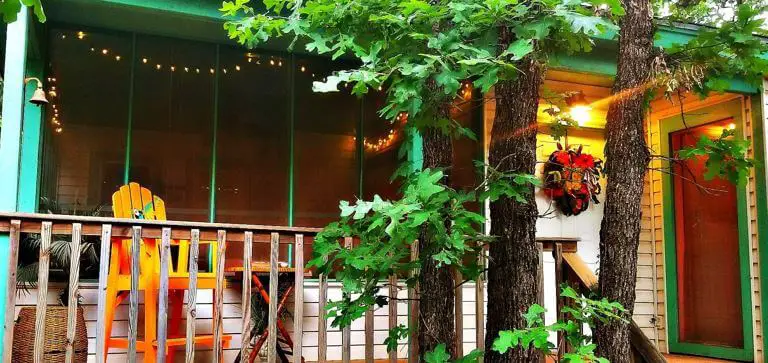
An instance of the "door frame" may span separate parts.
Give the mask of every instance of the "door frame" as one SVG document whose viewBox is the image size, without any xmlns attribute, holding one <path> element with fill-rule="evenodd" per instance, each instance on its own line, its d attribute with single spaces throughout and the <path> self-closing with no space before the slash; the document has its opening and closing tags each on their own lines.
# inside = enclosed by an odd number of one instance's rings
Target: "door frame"
<svg viewBox="0 0 768 363">
<path fill-rule="evenodd" d="M 694 343 L 680 342 L 679 337 L 677 266 L 674 184 L 671 174 L 662 173 L 664 243 L 667 301 L 667 320 L 670 352 L 697 355 L 716 358 L 745 361 L 753 361 L 754 354 L 752 300 L 752 287 L 750 273 L 750 241 L 747 190 L 748 185 L 737 186 L 737 201 L 739 240 L 739 254 L 742 319 L 744 342 L 744 348 L 720 347 Z M 743 137 L 742 98 L 737 99 L 724 102 L 697 110 L 695 115 L 686 115 L 685 124 L 692 127 L 730 118 L 736 126 L 736 134 Z M 679 115 L 659 120 L 659 131 L 661 154 L 671 156 L 670 134 L 686 128 Z M 663 167 L 669 168 L 669 161 L 663 161 Z"/>
</svg>

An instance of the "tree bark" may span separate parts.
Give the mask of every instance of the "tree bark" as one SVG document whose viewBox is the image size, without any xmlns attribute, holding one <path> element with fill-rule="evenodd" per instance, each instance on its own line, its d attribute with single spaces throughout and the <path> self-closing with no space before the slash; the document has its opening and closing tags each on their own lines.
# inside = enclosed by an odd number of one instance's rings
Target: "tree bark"
<svg viewBox="0 0 768 363">
<path fill-rule="evenodd" d="M 509 198 L 502 198 L 490 205 L 491 234 L 499 239 L 489 245 L 488 294 L 488 313 L 486 332 L 486 347 L 491 347 L 500 331 L 526 327 L 522 315 L 532 305 L 537 303 L 538 291 L 537 275 L 539 258 L 535 243 L 535 227 L 538 211 L 535 202 L 532 185 L 525 204 Z M 489 161 L 491 166 L 505 172 L 534 173 L 536 162 L 537 113 L 540 87 L 545 69 L 544 65 L 533 59 L 525 59 L 518 64 L 521 73 L 515 80 L 499 82 L 496 86 L 496 113 L 491 136 Z M 488 349 L 485 358 L 485 363 L 510 362 L 538 362 L 540 356 L 531 349 L 513 349 L 502 355 Z"/>
<path fill-rule="evenodd" d="M 456 358 L 454 319 L 454 279 L 450 267 L 444 266 L 438 268 L 436 262 L 432 257 L 430 252 L 433 236 L 426 230 L 422 230 L 419 242 L 419 247 L 421 262 L 421 268 L 419 282 L 419 317 L 418 338 L 420 355 L 433 350 L 438 345 L 442 343 L 446 345 L 446 349 L 452 357 Z M 423 147 L 423 167 L 432 169 L 439 168 L 446 168 L 451 166 L 453 157 L 451 136 L 444 134 L 441 130 L 430 128 L 422 131 Z M 438 117 L 448 117 L 442 110 Z M 447 184 L 449 183 L 449 176 L 442 181 Z"/>
<path fill-rule="evenodd" d="M 648 162 L 650 157 L 644 134 L 645 96 L 650 75 L 650 65 L 652 60 L 653 30 L 650 2 L 646 0 L 621 0 L 626 13 L 620 24 L 618 66 L 617 75 L 612 92 L 614 96 L 608 111 L 606 129 L 606 144 L 605 148 L 607 180 L 605 207 L 600 234 L 600 255 L 599 290 L 602 297 L 621 303 L 627 310 L 629 320 L 634 307 L 637 264 L 637 253 L 641 223 L 641 201 Z M 619 321 L 597 326 L 594 337 L 597 347 L 597 354 L 615 363 L 631 361 L 630 325 Z"/>
</svg>

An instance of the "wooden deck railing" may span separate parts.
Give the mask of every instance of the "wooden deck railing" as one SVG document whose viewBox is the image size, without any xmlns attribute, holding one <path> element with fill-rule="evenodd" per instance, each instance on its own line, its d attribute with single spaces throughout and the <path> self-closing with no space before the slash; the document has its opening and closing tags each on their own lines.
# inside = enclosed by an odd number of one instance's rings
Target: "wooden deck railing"
<svg viewBox="0 0 768 363">
<path fill-rule="evenodd" d="M 251 328 L 250 312 L 252 243 L 268 243 L 270 247 L 269 275 L 272 282 L 277 280 L 279 269 L 278 261 L 280 244 L 294 244 L 296 268 L 295 274 L 294 331 L 293 347 L 294 357 L 302 356 L 304 262 L 303 245 L 305 236 L 314 236 L 320 229 L 234 224 L 140 220 L 24 213 L 0 213 L 0 232 L 9 232 L 11 251 L 9 265 L 7 305 L 10 310 L 15 305 L 16 267 L 22 233 L 39 233 L 41 237 L 36 324 L 37 335 L 34 346 L 35 361 L 42 361 L 43 353 L 48 272 L 50 260 L 46 251 L 53 235 L 71 235 L 72 266 L 70 267 L 67 336 L 67 362 L 73 362 L 79 274 L 79 246 L 83 236 L 101 236 L 96 349 L 96 362 L 104 362 L 106 288 L 112 238 L 130 239 L 133 251 L 138 251 L 142 239 L 155 239 L 159 241 L 161 275 L 159 290 L 158 313 L 157 362 L 164 362 L 167 339 L 165 314 L 168 310 L 169 266 L 171 240 L 190 240 L 189 285 L 188 289 L 186 342 L 194 342 L 196 313 L 198 244 L 202 241 L 217 241 L 217 277 L 213 321 L 213 362 L 222 362 L 223 347 L 220 339 L 223 334 L 222 308 L 223 304 L 224 268 L 227 248 L 235 248 L 233 242 L 242 242 L 243 263 L 242 328 L 243 337 L 249 336 Z M 552 251 L 555 260 L 558 286 L 567 274 L 563 272 L 575 255 L 577 239 L 539 238 L 537 244 L 540 254 L 539 282 L 543 287 L 543 252 Z M 139 254 L 132 254 L 129 308 L 128 362 L 136 362 L 139 301 Z M 319 275 L 318 361 L 325 363 L 327 358 L 327 320 L 325 309 L 328 293 L 328 277 Z M 268 363 L 276 362 L 278 299 L 269 299 L 267 342 Z M 484 326 L 484 283 L 482 279 L 475 284 L 476 340 L 478 348 L 483 349 L 485 339 Z M 370 310 L 365 316 L 365 361 L 374 362 L 374 313 Z M 14 313 L 9 313 L 4 324 L 4 362 L 10 362 L 13 337 Z M 409 307 L 409 326 L 418 328 L 418 287 L 408 289 Z M 461 293 L 457 293 L 455 308 L 458 348 L 464 340 L 462 325 L 463 317 Z M 351 331 L 348 327 L 342 330 L 342 361 L 351 361 Z M 418 363 L 418 346 L 415 333 L 409 336 L 408 362 Z M 390 304 L 388 328 L 397 327 L 397 304 Z M 390 298 L 396 298 L 398 291 L 396 277 L 391 276 L 388 292 Z M 195 345 L 186 343 L 186 362 L 194 361 Z M 248 357 L 250 344 L 242 344 L 241 357 Z M 388 360 L 393 363 L 398 362 L 398 351 L 391 351 Z M 270 284 L 269 296 L 277 296 L 277 284 Z M 352 247 L 352 238 L 344 240 L 345 247 Z M 418 252 L 414 247 L 411 258 L 417 258 Z M 558 300 L 558 317 L 563 302 Z M 539 302 L 544 303 L 542 287 Z"/>
</svg>

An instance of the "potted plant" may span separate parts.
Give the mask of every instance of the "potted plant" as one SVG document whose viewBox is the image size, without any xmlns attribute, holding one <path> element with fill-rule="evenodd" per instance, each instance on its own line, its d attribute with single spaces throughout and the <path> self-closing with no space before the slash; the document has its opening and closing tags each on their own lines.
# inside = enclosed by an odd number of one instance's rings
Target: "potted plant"
<svg viewBox="0 0 768 363">
<path fill-rule="evenodd" d="M 66 336 L 68 308 L 71 236 L 67 235 L 52 235 L 48 252 L 50 281 L 62 281 L 64 286 L 58 295 L 58 306 L 47 306 L 44 336 L 44 361 L 63 361 L 66 353 L 67 338 Z M 41 234 L 27 234 L 21 239 L 19 249 L 19 260 L 17 268 L 17 291 L 22 294 L 29 294 L 31 289 L 37 288 L 39 259 L 41 242 Z M 33 362 L 33 351 L 36 332 L 35 325 L 36 307 L 22 307 L 20 311 L 14 327 L 13 360 L 17 363 Z M 81 278 L 97 276 L 99 264 L 99 251 L 100 240 L 98 236 L 82 236 L 80 254 Z M 74 361 L 81 362 L 87 361 L 88 347 L 87 334 L 83 309 L 80 305 L 77 310 L 77 326 L 74 345 L 75 354 Z M 101 214 L 102 208 L 65 210 L 55 201 L 42 197 L 41 209 L 50 214 L 97 216 Z"/>
</svg>

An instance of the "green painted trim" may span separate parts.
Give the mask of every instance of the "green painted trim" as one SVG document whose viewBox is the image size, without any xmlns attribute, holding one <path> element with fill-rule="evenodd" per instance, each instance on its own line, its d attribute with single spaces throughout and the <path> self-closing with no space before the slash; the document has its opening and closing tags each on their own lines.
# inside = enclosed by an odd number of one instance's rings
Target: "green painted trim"
<svg viewBox="0 0 768 363">
<path fill-rule="evenodd" d="M 295 69 L 296 65 L 295 54 L 290 53 L 289 60 L 289 101 L 289 150 L 288 183 L 288 226 L 294 226 L 295 200 L 295 169 L 295 120 L 296 116 L 295 107 L 296 102 L 295 83 Z"/>
<path fill-rule="evenodd" d="M 358 159 L 358 192 L 359 198 L 363 199 L 364 197 L 364 149 L 364 133 L 365 111 L 365 96 L 360 98 L 360 115 L 356 132 L 356 151 Z"/>
<path fill-rule="evenodd" d="M 295 82 L 296 64 L 295 54 L 290 52 L 289 59 L 289 121 L 289 159 L 288 182 L 288 226 L 294 226 L 295 178 L 294 168 L 295 164 L 295 117 L 296 119 L 295 106 L 296 97 L 295 90 L 296 86 Z M 293 268 L 293 244 L 288 244 L 288 266 Z"/>
<path fill-rule="evenodd" d="M 131 162 L 130 164 L 132 146 L 133 118 L 133 110 L 135 87 L 135 70 L 137 59 L 136 54 L 137 54 L 136 50 L 137 38 L 136 33 L 132 33 L 131 58 L 131 64 L 129 78 L 129 86 L 127 122 L 126 141 L 126 146 L 124 166 L 124 184 L 128 184 L 130 181 L 130 170 Z"/>
<path fill-rule="evenodd" d="M 407 158 L 408 162 L 411 166 L 413 171 L 421 170 L 423 167 L 423 140 L 419 132 L 415 129 L 411 128 L 407 137 L 410 138 L 410 148 L 408 149 Z"/>
<path fill-rule="evenodd" d="M 217 170 L 218 138 L 217 140 L 218 132 L 219 91 L 219 83 L 221 70 L 220 67 L 220 47 L 217 43 L 216 48 L 213 93 L 213 119 L 212 134 L 210 182 L 209 205 L 209 222 L 214 222 L 216 218 L 216 199 L 217 183 L 216 176 Z"/>
<path fill-rule="evenodd" d="M 766 181 L 768 177 L 768 173 L 766 173 L 766 147 L 764 135 L 765 127 L 764 122 L 766 114 L 765 105 L 768 105 L 768 97 L 764 88 L 760 94 L 751 98 L 751 106 L 754 156 L 757 162 L 755 169 L 757 216 L 757 228 L 759 260 L 764 262 L 760 264 L 760 276 L 764 277 L 768 275 L 768 254 L 768 249 L 764 248 L 764 242 L 768 233 L 768 193 L 766 189 Z M 762 316 L 768 316 L 768 298 L 765 293 L 761 293 L 762 301 L 761 302 Z M 768 291 L 768 279 L 762 277 L 760 288 L 762 292 Z M 764 339 L 763 346 L 763 357 L 765 360 L 768 356 L 768 340 Z M 763 328 L 765 331 L 765 323 Z"/>
<path fill-rule="evenodd" d="M 668 330 L 670 352 L 698 355 L 731 360 L 751 361 L 754 355 L 753 329 L 752 312 L 749 249 L 748 208 L 746 186 L 737 186 L 737 197 L 739 244 L 739 259 L 741 278 L 742 319 L 744 342 L 744 348 L 719 347 L 680 342 L 679 337 L 677 269 L 673 182 L 671 176 L 665 173 L 662 175 L 664 243 L 666 274 Z M 743 121 L 741 110 L 741 102 L 737 100 L 711 106 L 686 117 L 686 123 L 690 126 L 696 126 L 727 117 L 732 117 L 737 127 L 737 134 L 742 133 Z M 660 120 L 661 155 L 670 155 L 669 133 L 686 128 L 678 116 Z M 662 167 L 669 168 L 669 162 L 664 160 Z"/>
<path fill-rule="evenodd" d="M 0 129 L 0 169 L 2 173 L 0 180 L 0 211 L 17 211 L 18 204 L 18 187 L 20 167 L 22 122 L 23 118 L 25 99 L 25 88 L 24 83 L 27 53 L 29 14 L 27 7 L 23 6 L 15 22 L 7 24 L 2 109 L 2 129 Z M 0 301 L 0 321 L 6 322 L 6 313 L 13 314 L 13 307 L 5 307 L 9 294 L 16 294 L 15 286 L 6 286 L 9 274 L 10 241 L 7 233 L 2 233 L 0 237 L 0 279 L 0 291 L 4 294 Z M 0 340 L 0 351 L 4 351 L 3 342 Z"/>
<path fill-rule="evenodd" d="M 43 128 L 44 108 L 25 101 L 24 107 L 22 131 L 21 152 L 18 198 L 18 210 L 24 212 L 36 212 L 39 202 L 39 185 L 41 169 L 42 135 Z M 44 80 L 44 68 L 42 60 L 28 60 L 27 75 L 33 77 Z M 36 82 L 30 82 L 25 88 L 24 100 L 34 92 L 37 86 Z M 31 38 L 30 43 L 37 39 Z"/>
</svg>

